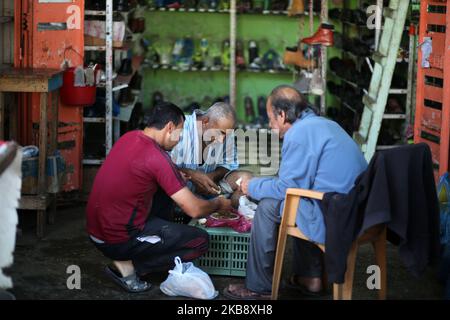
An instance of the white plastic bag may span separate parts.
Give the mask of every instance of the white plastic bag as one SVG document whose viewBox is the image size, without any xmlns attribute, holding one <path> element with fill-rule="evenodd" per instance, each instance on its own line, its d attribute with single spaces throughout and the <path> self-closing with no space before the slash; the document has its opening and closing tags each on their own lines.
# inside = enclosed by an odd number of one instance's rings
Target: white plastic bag
<svg viewBox="0 0 450 320">
<path fill-rule="evenodd" d="M 238 212 L 243 215 L 243 216 L 249 220 L 253 220 L 257 207 L 257 205 L 249 200 L 246 196 L 241 196 L 239 199 L 239 205 Z"/>
<path fill-rule="evenodd" d="M 218 291 L 216 291 L 212 282 L 208 274 L 198 268 L 191 262 L 183 263 L 179 257 L 175 257 L 175 265 L 174 269 L 169 271 L 169 276 L 160 286 L 161 291 L 167 295 L 172 296 L 181 296 L 202 299 L 213 299 L 218 296 Z"/>
</svg>

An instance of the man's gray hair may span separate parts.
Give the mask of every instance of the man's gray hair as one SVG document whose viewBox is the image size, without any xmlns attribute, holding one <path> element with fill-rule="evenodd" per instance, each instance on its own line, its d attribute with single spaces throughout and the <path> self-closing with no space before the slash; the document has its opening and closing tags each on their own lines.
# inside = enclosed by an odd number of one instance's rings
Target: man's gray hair
<svg viewBox="0 0 450 320">
<path fill-rule="evenodd" d="M 216 122 L 223 118 L 231 119 L 234 123 L 236 120 L 236 114 L 234 109 L 228 104 L 224 102 L 215 102 L 205 113 L 206 115 L 211 121 Z"/>
</svg>

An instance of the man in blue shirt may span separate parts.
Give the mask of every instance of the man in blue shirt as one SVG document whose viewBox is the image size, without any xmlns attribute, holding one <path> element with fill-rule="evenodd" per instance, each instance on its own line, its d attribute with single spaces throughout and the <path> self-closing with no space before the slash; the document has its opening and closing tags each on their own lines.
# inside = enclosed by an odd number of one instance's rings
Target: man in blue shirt
<svg viewBox="0 0 450 320">
<path fill-rule="evenodd" d="M 274 89 L 267 102 L 266 109 L 272 129 L 278 130 L 283 142 L 280 169 L 277 177 L 268 177 L 245 179 L 240 183 L 242 192 L 259 202 L 253 223 L 247 263 L 247 275 L 245 284 L 229 285 L 224 291 L 224 295 L 233 299 L 262 299 L 270 297 L 275 253 L 278 237 L 278 229 L 284 204 L 285 193 L 288 188 L 301 188 L 324 192 L 332 192 L 346 193 L 350 191 L 357 176 L 366 169 L 367 163 L 357 145 L 351 138 L 337 123 L 317 115 L 310 109 L 306 99 L 293 87 L 283 85 Z M 317 246 L 310 242 L 299 239 L 294 239 L 294 274 L 290 279 L 290 283 L 307 294 L 318 295 L 322 289 L 322 252 Z M 298 228 L 311 240 L 318 243 L 325 243 L 325 227 L 322 213 L 318 201 L 301 200 L 296 220 Z"/>
</svg>

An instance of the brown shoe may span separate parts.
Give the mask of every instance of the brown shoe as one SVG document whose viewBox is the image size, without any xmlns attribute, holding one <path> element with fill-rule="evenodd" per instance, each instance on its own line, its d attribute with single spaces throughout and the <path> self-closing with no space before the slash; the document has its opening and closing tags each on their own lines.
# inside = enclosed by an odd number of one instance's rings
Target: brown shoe
<svg viewBox="0 0 450 320">
<path fill-rule="evenodd" d="M 300 50 L 298 46 L 293 48 L 287 47 L 284 53 L 283 60 L 284 64 L 287 65 L 293 65 L 306 69 L 311 69 L 315 67 L 315 61 L 311 59 L 306 59 L 303 54 L 302 50 Z"/>
<path fill-rule="evenodd" d="M 334 39 L 333 35 L 334 31 L 334 26 L 330 24 L 324 23 L 321 24 L 321 25 L 314 35 L 310 37 L 306 38 L 305 38 L 300 42 L 310 45 L 316 45 L 318 44 L 326 46 L 333 46 L 334 44 Z"/>
<path fill-rule="evenodd" d="M 291 0 L 291 3 L 288 9 L 288 16 L 292 16 L 299 15 L 304 13 L 304 1 L 302 0 Z"/>
</svg>

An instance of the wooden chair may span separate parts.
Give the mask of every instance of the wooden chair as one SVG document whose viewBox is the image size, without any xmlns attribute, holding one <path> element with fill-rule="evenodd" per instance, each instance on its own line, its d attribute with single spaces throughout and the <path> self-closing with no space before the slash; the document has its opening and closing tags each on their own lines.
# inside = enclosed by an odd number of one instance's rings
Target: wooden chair
<svg viewBox="0 0 450 320">
<path fill-rule="evenodd" d="M 384 300 L 386 297 L 386 286 L 387 282 L 386 275 L 386 225 L 377 225 L 370 228 L 352 244 L 347 260 L 347 269 L 345 275 L 345 282 L 342 284 L 333 284 L 333 300 L 351 300 L 352 296 L 352 290 L 356 256 L 358 247 L 362 244 L 370 242 L 374 247 L 376 258 L 376 262 L 380 268 L 381 277 L 380 282 L 379 299 Z M 305 197 L 319 200 L 323 199 L 324 193 L 309 190 L 290 188 L 286 193 L 284 209 L 280 227 L 275 260 L 272 288 L 272 300 L 276 300 L 278 297 L 279 286 L 287 237 L 289 235 L 305 240 L 310 241 L 296 226 L 296 219 L 297 211 L 301 197 Z M 315 244 L 325 253 L 325 244 Z M 324 286 L 327 284 L 325 280 Z"/>
</svg>

